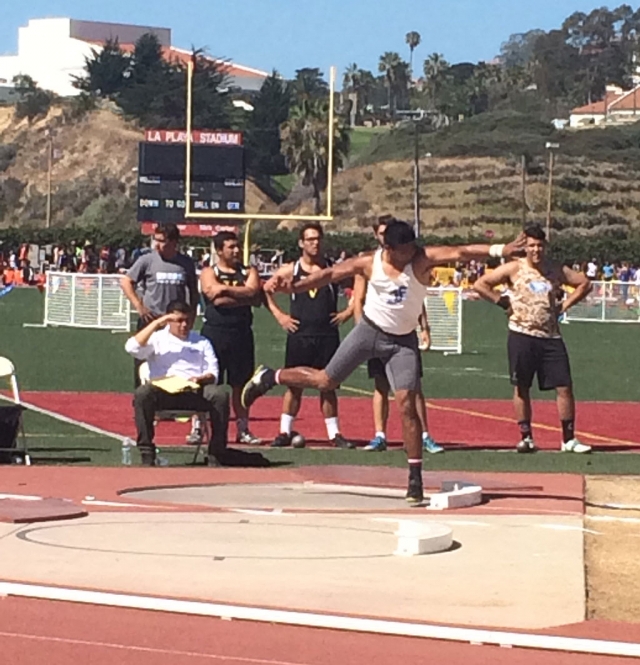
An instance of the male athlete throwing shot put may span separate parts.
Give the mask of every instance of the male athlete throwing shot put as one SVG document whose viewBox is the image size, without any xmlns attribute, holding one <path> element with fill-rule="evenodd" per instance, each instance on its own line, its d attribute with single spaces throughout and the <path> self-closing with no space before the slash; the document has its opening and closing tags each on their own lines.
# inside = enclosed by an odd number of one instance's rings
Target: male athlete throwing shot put
<svg viewBox="0 0 640 665">
<path fill-rule="evenodd" d="M 313 388 L 323 391 L 335 389 L 360 365 L 372 358 L 382 359 L 391 386 L 394 391 L 402 420 L 403 438 L 409 465 L 408 502 L 417 505 L 423 503 L 421 426 L 416 409 L 416 394 L 419 388 L 419 350 L 415 327 L 421 312 L 430 269 L 435 266 L 459 261 L 482 260 L 492 256 L 509 256 L 521 249 L 524 243 L 522 237 L 508 245 L 479 245 L 418 248 L 413 230 L 407 223 L 394 221 L 385 230 L 383 247 L 371 255 L 357 257 L 317 272 L 298 283 L 273 277 L 264 287 L 269 291 L 299 292 L 315 289 L 359 275 L 368 279 L 367 292 L 362 318 L 346 338 L 324 370 L 317 370 L 307 367 L 295 367 L 276 371 L 261 366 L 244 388 L 242 398 L 247 407 L 278 384 L 299 388 Z"/>
<path fill-rule="evenodd" d="M 575 403 L 568 354 L 560 333 L 559 317 L 571 307 L 586 297 L 591 290 L 590 280 L 584 275 L 544 258 L 547 245 L 545 232 L 538 224 L 526 227 L 526 258 L 505 264 L 480 279 L 474 287 L 481 297 L 503 308 L 509 316 L 508 350 L 509 372 L 514 389 L 514 406 L 522 440 L 517 447 L 518 452 L 532 452 L 536 450 L 531 427 L 532 413 L 530 390 L 536 373 L 540 390 L 556 390 L 558 410 L 562 425 L 563 439 L 561 447 L 562 452 L 589 453 L 591 448 L 575 439 Z M 565 285 L 575 290 L 561 302 L 559 298 Z M 502 284 L 508 286 L 510 295 L 502 295 L 494 289 Z"/>
</svg>

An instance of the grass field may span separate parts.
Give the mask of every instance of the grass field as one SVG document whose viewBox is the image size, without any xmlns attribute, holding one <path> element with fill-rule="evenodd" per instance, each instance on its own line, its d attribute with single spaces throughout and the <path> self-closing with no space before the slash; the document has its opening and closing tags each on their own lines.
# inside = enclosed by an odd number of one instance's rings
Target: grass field
<svg viewBox="0 0 640 665">
<path fill-rule="evenodd" d="M 132 382 L 132 362 L 122 349 L 127 335 L 100 331 L 59 328 L 23 328 L 23 323 L 41 323 L 43 314 L 43 297 L 37 290 L 20 290 L 0 299 L 0 354 L 11 358 L 16 365 L 22 390 L 130 392 Z M 460 356 L 445 356 L 435 353 L 424 354 L 424 387 L 427 398 L 509 398 L 511 391 L 506 374 L 505 340 L 506 336 L 504 316 L 499 309 L 483 303 L 464 303 L 464 353 Z M 638 349 L 640 330 L 636 325 L 571 324 L 563 329 L 571 355 L 577 394 L 581 400 L 640 401 L 640 356 Z M 587 458 L 546 454 L 524 457 L 502 452 L 482 452 L 461 450 L 429 458 L 428 469 L 572 472 L 594 474 L 640 474 L 640 455 L 600 453 Z M 37 462 L 112 465 L 120 462 L 119 444 L 112 440 L 34 413 L 27 413 L 26 420 L 29 444 Z M 382 455 L 364 455 L 358 451 L 270 451 L 266 453 L 272 461 L 290 464 L 376 464 L 404 466 L 404 455 L 398 451 Z M 260 362 L 278 366 L 283 360 L 285 335 L 265 310 L 257 310 L 255 318 L 257 356 Z M 362 367 L 349 380 L 347 388 L 368 391 L 372 385 Z M 171 464 L 188 464 L 193 453 L 187 448 L 167 452 Z"/>
<path fill-rule="evenodd" d="M 0 354 L 11 358 L 18 368 L 21 385 L 27 390 L 55 391 L 60 390 L 130 392 L 132 383 L 132 362 L 123 349 L 126 335 L 100 331 L 63 328 L 23 328 L 23 323 L 42 323 L 44 298 L 37 290 L 18 290 L 0 300 Z M 430 352 L 423 356 L 425 393 L 428 398 L 510 398 L 511 390 L 507 375 L 506 352 L 506 325 L 502 310 L 482 302 L 468 302 L 464 304 L 463 337 L 463 355 L 454 357 Z M 640 326 L 631 324 L 583 324 L 574 323 L 562 328 L 570 352 L 578 399 L 591 401 L 640 401 Z M 283 362 L 285 334 L 265 309 L 255 310 L 255 331 L 258 362 L 277 367 Z M 372 389 L 365 368 L 359 368 L 348 382 L 348 386 L 361 390 Z M 549 398 L 554 395 L 544 394 L 536 397 Z"/>
</svg>

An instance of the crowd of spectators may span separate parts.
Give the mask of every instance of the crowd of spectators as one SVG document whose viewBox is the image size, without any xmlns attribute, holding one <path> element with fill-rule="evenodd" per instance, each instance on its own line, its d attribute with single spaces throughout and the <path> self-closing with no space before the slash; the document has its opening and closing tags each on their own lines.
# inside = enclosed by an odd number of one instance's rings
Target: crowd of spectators
<svg viewBox="0 0 640 665">
<path fill-rule="evenodd" d="M 35 285 L 44 280 L 40 273 L 48 269 L 65 272 L 116 274 L 123 273 L 142 255 L 150 251 L 149 246 L 141 245 L 131 252 L 123 247 L 97 246 L 89 240 L 83 242 L 72 241 L 68 244 L 60 244 L 52 246 L 42 262 L 35 266 L 29 258 L 29 244 L 8 250 L 0 246 L 0 286 L 15 284 Z M 640 265 L 632 265 L 628 262 L 599 261 L 594 258 L 589 261 L 573 263 L 572 268 L 587 275 L 593 281 L 616 281 L 640 286 Z M 466 264 L 458 264 L 454 267 L 435 270 L 432 279 L 432 286 L 453 286 L 468 289 L 488 270 L 487 264 L 477 261 Z M 284 258 L 283 250 L 263 250 L 254 244 L 250 253 L 250 265 L 257 268 L 260 275 L 265 279 L 280 266 Z M 211 255 L 208 249 L 189 247 L 185 252 L 194 262 L 199 271 L 211 264 Z M 333 257 L 329 257 L 335 264 L 350 258 L 349 252 L 343 251 Z"/>
</svg>

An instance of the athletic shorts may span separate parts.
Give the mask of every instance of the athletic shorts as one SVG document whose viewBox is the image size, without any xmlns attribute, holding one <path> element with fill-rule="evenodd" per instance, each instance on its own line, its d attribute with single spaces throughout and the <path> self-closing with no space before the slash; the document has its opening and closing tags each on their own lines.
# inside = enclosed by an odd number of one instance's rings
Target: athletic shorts
<svg viewBox="0 0 640 665">
<path fill-rule="evenodd" d="M 226 384 L 232 387 L 243 387 L 251 377 L 255 368 L 255 356 L 253 332 L 251 328 L 228 330 L 204 326 L 200 334 L 210 340 L 219 363 L 219 370 L 218 385 Z"/>
<path fill-rule="evenodd" d="M 367 364 L 368 377 L 371 379 L 375 379 L 379 377 L 386 377 L 386 371 L 384 362 L 378 358 L 373 358 L 368 361 Z M 419 375 L 421 379 L 423 376 L 423 370 L 422 363 L 420 360 L 419 365 Z"/>
<path fill-rule="evenodd" d="M 508 337 L 508 348 L 509 370 L 512 385 L 528 388 L 532 385 L 535 374 L 537 375 L 539 390 L 546 391 L 561 387 L 568 387 L 572 385 L 570 366 L 568 355 L 564 341 L 560 338 L 541 338 L 510 331 Z"/>
<path fill-rule="evenodd" d="M 363 318 L 347 336 L 326 369 L 329 378 L 338 384 L 344 382 L 355 370 L 358 366 L 372 359 L 382 361 L 389 384 L 394 392 L 406 390 L 416 391 L 420 389 L 420 355 L 417 337 L 414 330 L 405 335 L 393 335 L 386 333 Z"/>
<path fill-rule="evenodd" d="M 333 357 L 340 345 L 340 338 L 337 329 L 335 335 L 313 336 L 303 336 L 292 334 L 287 336 L 285 356 L 285 367 L 310 367 L 316 369 L 325 369 Z"/>
</svg>

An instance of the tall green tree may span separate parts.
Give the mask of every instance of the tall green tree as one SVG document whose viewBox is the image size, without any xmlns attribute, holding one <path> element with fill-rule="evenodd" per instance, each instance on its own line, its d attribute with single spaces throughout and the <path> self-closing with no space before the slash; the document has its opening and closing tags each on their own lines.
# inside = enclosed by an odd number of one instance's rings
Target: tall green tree
<svg viewBox="0 0 640 665">
<path fill-rule="evenodd" d="M 90 56 L 85 57 L 85 76 L 73 76 L 73 86 L 82 91 L 101 97 L 113 98 L 120 93 L 127 83 L 127 75 L 130 65 L 130 58 L 121 49 L 117 38 L 107 40 L 102 49 L 92 49 Z"/>
<path fill-rule="evenodd" d="M 282 150 L 290 171 L 296 174 L 304 185 L 312 187 L 315 206 L 315 214 L 320 214 L 322 209 L 321 201 L 322 193 L 327 188 L 328 164 L 328 137 L 329 104 L 327 99 L 311 99 L 302 104 L 296 104 L 291 108 L 288 120 L 281 127 Z M 334 173 L 344 165 L 349 149 L 349 131 L 340 118 L 336 116 L 333 129 L 334 135 L 333 168 Z"/>
<path fill-rule="evenodd" d="M 421 35 L 416 31 L 411 31 L 406 34 L 405 39 L 406 44 L 408 45 L 410 50 L 409 69 L 409 75 L 413 78 L 413 58 L 414 50 L 420 45 L 421 41 Z"/>
<path fill-rule="evenodd" d="M 329 87 L 320 68 L 302 68 L 296 70 L 293 82 L 293 92 L 295 103 L 299 105 L 303 105 L 322 98 L 328 97 L 329 91 Z"/>
<path fill-rule="evenodd" d="M 450 66 L 442 54 L 436 53 L 432 53 L 424 62 L 423 70 L 430 102 L 433 107 L 437 109 L 439 101 L 439 93 L 443 86 L 445 75 Z"/>
<path fill-rule="evenodd" d="M 18 97 L 15 107 L 15 113 L 17 118 L 27 118 L 29 123 L 39 116 L 47 115 L 54 97 L 53 93 L 41 89 L 33 78 L 27 75 L 18 75 L 13 78 L 14 89 Z"/>
<path fill-rule="evenodd" d="M 389 112 L 392 117 L 395 115 L 395 94 L 397 87 L 398 79 L 398 75 L 400 71 L 402 60 L 400 56 L 397 52 L 385 52 L 380 58 L 378 66 L 378 70 L 384 75 L 386 83 L 388 95 L 388 106 Z"/>
<path fill-rule="evenodd" d="M 252 101 L 253 110 L 250 114 L 245 133 L 245 143 L 247 154 L 248 170 L 254 175 L 278 175 L 287 173 L 287 169 L 281 149 L 280 126 L 288 119 L 292 96 L 292 85 L 285 81 L 275 70 L 263 83 L 259 92 Z"/>
</svg>

